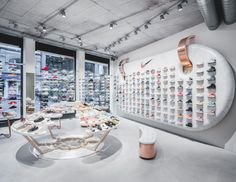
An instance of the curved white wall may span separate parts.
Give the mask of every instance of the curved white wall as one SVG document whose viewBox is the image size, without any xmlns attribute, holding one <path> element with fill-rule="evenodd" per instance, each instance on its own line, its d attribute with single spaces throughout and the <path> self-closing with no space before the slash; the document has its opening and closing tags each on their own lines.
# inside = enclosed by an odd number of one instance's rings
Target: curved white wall
<svg viewBox="0 0 236 182">
<path fill-rule="evenodd" d="M 119 61 L 128 57 L 131 62 L 133 61 L 143 59 L 147 57 L 153 56 L 176 48 L 180 39 L 190 35 L 196 35 L 195 43 L 196 43 L 205 45 L 214 49 L 221 53 L 232 66 L 234 71 L 236 68 L 236 23 L 232 25 L 221 25 L 217 30 L 213 31 L 209 31 L 203 23 L 198 25 L 174 35 L 146 46 L 126 54 L 119 57 Z M 224 147 L 224 145 L 230 138 L 233 134 L 236 129 L 236 123 L 235 116 L 236 118 L 236 113 L 233 112 L 236 108 L 235 100 L 229 112 L 226 116 L 220 123 L 213 127 L 209 129 L 202 131 L 194 132 L 188 131 L 184 131 L 180 129 L 169 126 L 165 126 L 162 124 L 157 123 L 142 119 L 138 117 L 132 116 L 118 111 L 118 114 L 141 122 L 146 123 L 165 130 L 197 140 L 214 145 L 221 147 Z"/>
</svg>

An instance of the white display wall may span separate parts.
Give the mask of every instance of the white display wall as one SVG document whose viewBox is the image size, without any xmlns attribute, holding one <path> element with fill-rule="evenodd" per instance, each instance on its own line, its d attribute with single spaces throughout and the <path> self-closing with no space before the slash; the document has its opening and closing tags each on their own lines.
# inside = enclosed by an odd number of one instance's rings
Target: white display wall
<svg viewBox="0 0 236 182">
<path fill-rule="evenodd" d="M 172 126 L 189 130 L 203 130 L 213 126 L 220 122 L 230 109 L 234 97 L 235 83 L 232 69 L 224 57 L 219 53 L 211 48 L 196 44 L 192 44 L 188 48 L 190 58 L 193 64 L 193 68 L 191 72 L 187 74 L 183 73 L 181 64 L 177 54 L 177 49 L 151 57 L 125 64 L 124 69 L 126 76 L 125 82 L 120 75 L 116 78 L 117 88 L 116 100 L 118 108 L 123 112 Z M 140 65 L 146 63 L 150 61 L 143 69 Z"/>
</svg>

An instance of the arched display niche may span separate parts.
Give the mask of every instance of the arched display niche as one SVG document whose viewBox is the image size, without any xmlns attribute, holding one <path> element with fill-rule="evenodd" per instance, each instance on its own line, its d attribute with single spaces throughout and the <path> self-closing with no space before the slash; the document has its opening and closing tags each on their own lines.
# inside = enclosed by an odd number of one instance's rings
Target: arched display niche
<svg viewBox="0 0 236 182">
<path fill-rule="evenodd" d="M 127 79 L 118 83 L 116 99 L 119 108 L 122 112 L 161 123 L 173 126 L 181 129 L 197 131 L 207 129 L 215 125 L 221 121 L 229 111 L 233 101 L 235 89 L 235 82 L 233 72 L 230 65 L 222 55 L 214 49 L 198 44 L 192 44 L 188 46 L 188 54 L 192 64 L 192 71 L 187 74 L 183 73 L 183 68 L 176 50 L 172 50 L 155 56 L 136 61 L 129 62 L 124 65 L 124 69 L 127 75 Z M 153 60 L 143 68 L 141 65 L 149 60 Z M 191 99 L 192 103 L 187 104 L 186 102 Z M 206 88 L 211 85 L 212 89 Z M 213 77 L 212 81 L 207 80 Z M 181 89 L 180 84 L 183 88 L 181 93 Z M 191 90 L 191 95 L 187 96 L 188 95 Z M 181 99 L 182 101 L 182 108 L 181 105 Z"/>
</svg>

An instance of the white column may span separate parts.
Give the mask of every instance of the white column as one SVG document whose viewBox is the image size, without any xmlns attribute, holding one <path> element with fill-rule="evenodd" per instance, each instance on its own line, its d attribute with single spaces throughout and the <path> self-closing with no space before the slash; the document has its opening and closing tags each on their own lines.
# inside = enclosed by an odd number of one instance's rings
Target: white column
<svg viewBox="0 0 236 182">
<path fill-rule="evenodd" d="M 23 100 L 23 117 L 25 117 L 26 113 L 26 79 L 26 73 L 35 73 L 35 41 L 32 39 L 28 38 L 24 38 L 23 41 L 23 86 L 22 84 L 23 90 L 22 96 Z M 34 89 L 33 87 L 32 89 Z"/>
<path fill-rule="evenodd" d="M 110 112 L 113 113 L 114 113 L 114 105 L 115 101 L 114 88 L 114 82 L 115 70 L 114 65 L 115 67 L 114 61 L 110 59 L 110 76 L 109 74 L 110 78 Z"/>
<path fill-rule="evenodd" d="M 81 50 L 77 50 L 76 53 L 76 101 L 79 101 L 80 99 L 79 92 L 78 92 L 81 85 L 78 84 L 82 84 L 78 82 L 80 81 L 78 80 L 83 79 L 84 79 L 85 75 L 85 51 Z"/>
</svg>

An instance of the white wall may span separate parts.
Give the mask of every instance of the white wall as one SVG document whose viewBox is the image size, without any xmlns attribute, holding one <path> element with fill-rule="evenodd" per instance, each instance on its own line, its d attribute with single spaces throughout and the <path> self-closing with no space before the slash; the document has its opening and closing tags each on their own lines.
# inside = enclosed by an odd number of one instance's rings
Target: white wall
<svg viewBox="0 0 236 182">
<path fill-rule="evenodd" d="M 131 61 L 140 60 L 140 59 L 152 56 L 174 49 L 178 46 L 179 40 L 187 36 L 192 35 L 196 35 L 195 43 L 202 44 L 215 49 L 223 55 L 232 66 L 235 73 L 236 67 L 236 23 L 232 25 L 221 25 L 217 30 L 213 31 L 209 31 L 207 27 L 203 23 L 188 29 L 187 29 L 179 33 L 141 48 L 121 56 L 117 59 L 120 60 L 127 58 Z M 236 113 L 233 112 L 236 110 L 236 102 L 234 101 L 231 109 L 226 117 L 219 124 L 212 128 L 204 131 L 198 132 L 193 132 L 185 131 L 161 124 L 152 123 L 147 120 L 145 121 L 137 117 L 133 117 L 129 115 L 120 112 L 119 114 L 126 117 L 143 122 L 145 122 L 156 127 L 194 139 L 207 143 L 221 147 L 224 147 L 224 145 L 230 138 L 233 134 L 236 129 Z M 227 89 L 226 87 L 221 89 Z"/>
</svg>

